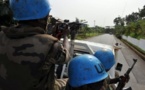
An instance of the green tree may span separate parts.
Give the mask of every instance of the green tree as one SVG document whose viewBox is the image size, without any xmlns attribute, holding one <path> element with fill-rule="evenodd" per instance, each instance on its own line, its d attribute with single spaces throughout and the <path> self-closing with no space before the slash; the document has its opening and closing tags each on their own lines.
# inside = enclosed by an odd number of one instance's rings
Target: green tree
<svg viewBox="0 0 145 90">
<path fill-rule="evenodd" d="M 114 19 L 115 27 L 116 28 L 112 30 L 114 30 L 114 34 L 119 38 L 121 39 L 121 34 L 122 36 L 125 31 L 123 30 L 125 30 L 124 27 L 125 23 L 124 22 L 124 18 L 118 17 Z"/>
<path fill-rule="evenodd" d="M 119 34 L 119 36 L 123 34 L 129 36 L 136 38 L 144 38 L 145 40 L 145 18 L 144 20 L 145 16 L 145 5 L 142 10 L 141 8 L 139 11 L 140 12 L 134 12 L 128 15 L 127 14 L 125 18 L 117 17 L 114 19 L 115 29 L 115 33 L 118 37 Z"/>
<path fill-rule="evenodd" d="M 124 26 L 124 19 L 120 17 L 118 17 L 114 19 L 114 23 L 115 25 L 119 25 Z"/>
<path fill-rule="evenodd" d="M 141 18 L 145 17 L 145 6 L 144 4 L 143 9 L 139 10 L 139 15 Z"/>
<path fill-rule="evenodd" d="M 139 14 L 140 13 L 134 12 L 131 14 L 127 15 L 125 19 L 127 25 L 128 24 L 132 22 L 137 22 L 135 21 L 139 20 L 140 17 Z"/>
<path fill-rule="evenodd" d="M 105 33 L 105 28 L 99 26 L 95 26 L 95 31 L 99 33 Z"/>
</svg>

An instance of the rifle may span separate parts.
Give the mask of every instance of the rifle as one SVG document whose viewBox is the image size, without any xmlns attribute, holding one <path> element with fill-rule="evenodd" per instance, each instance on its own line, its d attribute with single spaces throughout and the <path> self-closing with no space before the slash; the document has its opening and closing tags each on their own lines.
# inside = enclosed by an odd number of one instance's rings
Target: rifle
<svg viewBox="0 0 145 90">
<path fill-rule="evenodd" d="M 130 66 L 132 67 L 128 69 L 126 73 L 125 73 L 123 78 L 120 80 L 118 85 L 116 89 L 117 90 L 123 90 L 123 88 L 125 85 L 129 75 L 137 61 L 137 59 L 133 59 L 134 62 L 132 66 Z"/>
<path fill-rule="evenodd" d="M 70 22 L 69 24 L 67 20 L 64 20 L 64 22 L 67 22 L 68 27 L 69 25 L 70 31 L 70 41 L 71 39 L 70 43 L 71 47 L 70 45 L 70 54 L 71 58 L 73 58 L 74 52 L 74 41 L 77 33 L 79 29 L 81 24 L 77 22 Z M 68 68 L 67 67 L 69 63 L 68 61 L 68 63 L 63 65 L 62 74 L 61 72 L 61 77 L 59 78 L 63 78 L 63 74 L 65 69 L 67 70 Z"/>
<path fill-rule="evenodd" d="M 51 34 L 55 37 L 59 39 L 63 36 L 63 31 L 65 30 L 69 30 L 70 34 L 69 32 L 70 38 L 72 40 L 74 40 L 79 29 L 81 25 L 81 23 L 75 22 L 69 22 L 69 20 L 60 21 L 53 18 L 54 20 L 53 19 L 53 24 L 52 25 L 54 26 Z"/>
<path fill-rule="evenodd" d="M 64 20 L 63 22 L 59 22 L 58 20 L 58 23 L 56 19 L 57 24 L 56 22 L 55 25 L 53 23 L 54 27 L 54 28 L 52 32 L 52 35 L 60 40 L 61 38 L 62 36 L 63 38 L 63 33 L 64 33 L 68 32 L 66 30 L 70 30 L 68 31 L 70 33 L 68 33 L 70 36 L 70 53 L 71 59 L 73 57 L 74 49 L 74 41 L 77 33 L 81 25 L 80 23 L 76 22 L 69 22 L 69 20 Z M 64 66 L 59 66 L 62 67 L 62 71 L 60 77 L 61 78 L 63 78 L 65 69 L 68 69 L 66 68 L 67 64 L 62 65 Z M 63 31 L 65 30 L 66 32 Z"/>
</svg>

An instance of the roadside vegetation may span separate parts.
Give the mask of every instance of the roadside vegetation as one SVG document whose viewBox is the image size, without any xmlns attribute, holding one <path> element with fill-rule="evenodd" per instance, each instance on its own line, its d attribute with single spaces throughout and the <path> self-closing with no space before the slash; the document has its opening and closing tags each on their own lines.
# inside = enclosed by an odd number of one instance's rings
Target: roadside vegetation
<svg viewBox="0 0 145 90">
<path fill-rule="evenodd" d="M 145 51 L 134 45 L 125 40 L 123 40 L 121 36 L 123 35 L 132 37 L 138 39 L 145 39 L 145 4 L 141 10 L 140 8 L 138 12 L 133 12 L 125 17 L 120 17 L 120 16 L 115 18 L 114 21 L 115 26 L 114 30 L 112 30 L 116 36 L 118 38 L 122 40 L 120 41 L 122 41 L 129 44 L 131 46 L 144 55 L 145 55 Z"/>
<path fill-rule="evenodd" d="M 103 33 L 104 33 L 105 29 L 102 27 L 97 26 L 95 27 L 90 27 L 86 24 L 82 25 L 84 26 L 80 26 L 82 27 L 80 28 L 78 33 L 76 39 L 85 39 L 90 37 L 97 36 Z"/>
<path fill-rule="evenodd" d="M 145 5 L 141 10 L 140 8 L 138 12 L 134 12 L 128 15 L 125 16 L 127 17 L 120 17 L 120 16 L 115 18 L 114 20 L 115 26 L 115 28 L 113 32 L 114 32 L 117 37 L 121 36 L 122 35 L 130 36 L 137 39 L 141 39 L 139 38 L 145 39 Z"/>
</svg>

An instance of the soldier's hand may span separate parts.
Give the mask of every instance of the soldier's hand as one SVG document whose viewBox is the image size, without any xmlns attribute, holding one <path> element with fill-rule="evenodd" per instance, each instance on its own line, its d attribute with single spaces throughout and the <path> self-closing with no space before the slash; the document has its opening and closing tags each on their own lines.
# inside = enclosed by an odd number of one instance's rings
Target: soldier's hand
<svg viewBox="0 0 145 90">
<path fill-rule="evenodd" d="M 119 77 L 121 81 L 128 83 L 127 82 L 129 81 L 130 77 L 131 76 L 127 75 L 125 76 L 121 76 Z"/>
<path fill-rule="evenodd" d="M 66 26 L 63 31 L 63 33 L 62 31 L 63 36 L 68 36 L 70 32 L 70 30 L 69 26 Z"/>
<path fill-rule="evenodd" d="M 126 75 L 126 81 L 127 83 L 130 79 L 130 76 L 128 75 Z"/>
</svg>

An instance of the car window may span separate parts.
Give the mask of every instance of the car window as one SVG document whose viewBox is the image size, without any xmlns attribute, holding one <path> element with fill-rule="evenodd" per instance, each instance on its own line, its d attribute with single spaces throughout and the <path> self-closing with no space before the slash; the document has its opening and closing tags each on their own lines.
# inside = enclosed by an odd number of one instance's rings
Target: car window
<svg viewBox="0 0 145 90">
<path fill-rule="evenodd" d="M 88 49 L 84 46 L 75 44 L 74 48 L 77 50 L 79 49 L 82 50 L 86 50 Z"/>
<path fill-rule="evenodd" d="M 89 49 L 88 51 L 89 48 L 84 45 L 76 44 L 75 43 L 74 49 L 74 53 L 73 57 L 84 54 L 90 54 Z"/>
<path fill-rule="evenodd" d="M 104 49 L 102 48 L 97 46 L 89 45 L 95 53 L 97 50 Z"/>
</svg>

